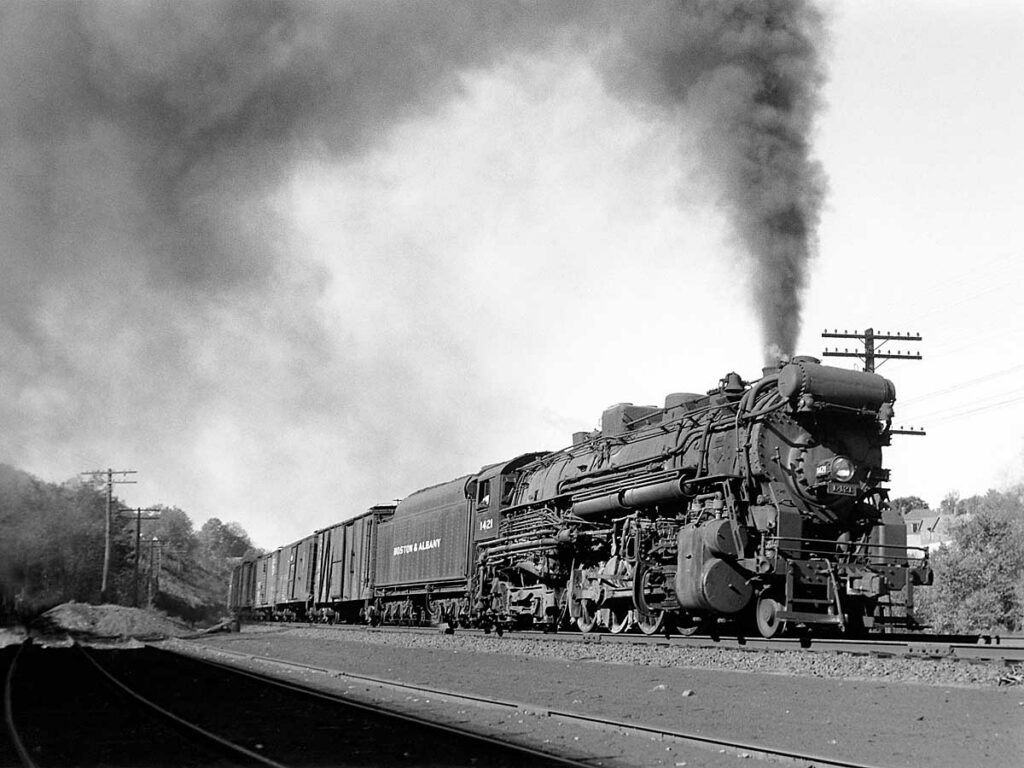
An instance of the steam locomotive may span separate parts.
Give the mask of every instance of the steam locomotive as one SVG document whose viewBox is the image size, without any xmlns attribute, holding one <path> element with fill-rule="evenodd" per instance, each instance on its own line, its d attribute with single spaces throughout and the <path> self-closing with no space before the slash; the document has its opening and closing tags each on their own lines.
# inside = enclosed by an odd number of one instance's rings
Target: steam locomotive
<svg viewBox="0 0 1024 768">
<path fill-rule="evenodd" d="M 731 372 L 706 394 L 669 394 L 663 408 L 618 404 L 604 411 L 599 431 L 575 434 L 571 446 L 559 451 L 527 454 L 414 493 L 396 505 L 381 506 L 234 569 L 230 602 L 239 613 L 268 616 L 321 614 L 353 620 L 493 627 L 625 631 L 635 626 L 643 633 L 721 631 L 724 625 L 770 638 L 793 626 L 856 633 L 914 626 L 913 587 L 932 582 L 926 551 L 908 552 L 903 520 L 888 508 L 881 449 L 889 443 L 896 389 L 883 376 L 825 366 L 813 358 L 796 356 L 747 383 Z"/>
</svg>

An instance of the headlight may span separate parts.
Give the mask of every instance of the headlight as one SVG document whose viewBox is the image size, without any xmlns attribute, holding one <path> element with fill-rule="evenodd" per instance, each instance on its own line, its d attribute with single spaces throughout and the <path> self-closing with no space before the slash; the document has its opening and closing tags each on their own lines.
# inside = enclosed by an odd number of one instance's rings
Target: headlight
<svg viewBox="0 0 1024 768">
<path fill-rule="evenodd" d="M 849 458 L 838 456 L 832 460 L 831 467 L 831 473 L 834 480 L 841 482 L 849 482 L 853 478 L 855 471 L 855 465 Z"/>
</svg>

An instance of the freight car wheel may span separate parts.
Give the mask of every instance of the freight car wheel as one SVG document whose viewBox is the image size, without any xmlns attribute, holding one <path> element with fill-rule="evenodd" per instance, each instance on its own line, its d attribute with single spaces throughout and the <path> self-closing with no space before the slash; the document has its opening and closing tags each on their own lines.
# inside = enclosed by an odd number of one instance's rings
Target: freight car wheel
<svg viewBox="0 0 1024 768">
<path fill-rule="evenodd" d="M 778 601 L 768 594 L 763 594 L 758 598 L 755 609 L 755 621 L 757 629 L 761 636 L 767 639 L 783 635 L 787 627 L 787 622 L 778 618 L 778 614 L 782 607 Z"/>
</svg>

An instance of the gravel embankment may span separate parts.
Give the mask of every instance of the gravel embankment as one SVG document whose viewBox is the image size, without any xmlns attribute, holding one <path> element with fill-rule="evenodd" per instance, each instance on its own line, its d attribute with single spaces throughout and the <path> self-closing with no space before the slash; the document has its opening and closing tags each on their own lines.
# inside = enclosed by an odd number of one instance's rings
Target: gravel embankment
<svg viewBox="0 0 1024 768">
<path fill-rule="evenodd" d="M 998 686 L 1000 677 L 1008 671 L 1003 665 L 994 663 L 972 663 L 942 659 L 907 659 L 796 651 L 759 652 L 731 649 L 674 647 L 663 645 L 638 645 L 568 642 L 521 638 L 508 634 L 501 638 L 457 633 L 453 635 L 359 630 L 311 627 L 288 630 L 295 637 L 323 637 L 325 633 L 337 633 L 343 638 L 361 642 L 409 648 L 518 655 L 558 660 L 582 661 L 670 668 L 685 668 L 811 677 L 833 680 L 868 680 L 940 686 L 973 687 Z M 256 625 L 246 631 L 258 632 L 265 628 Z"/>
</svg>

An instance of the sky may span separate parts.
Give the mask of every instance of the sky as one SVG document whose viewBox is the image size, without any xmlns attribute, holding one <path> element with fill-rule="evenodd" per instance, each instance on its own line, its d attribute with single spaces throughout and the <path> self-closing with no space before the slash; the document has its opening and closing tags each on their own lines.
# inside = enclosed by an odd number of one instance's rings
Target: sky
<svg viewBox="0 0 1024 768">
<path fill-rule="evenodd" d="M 764 4 L 796 26 L 795 34 L 764 36 L 722 21 L 721 3 L 598 4 L 580 18 L 573 5 L 381 4 L 287 4 L 7 4 L 0 13 L 0 166 L 0 234 L 6 278 L 0 292 L 0 460 L 55 483 L 101 467 L 137 471 L 117 495 L 129 506 L 172 505 L 186 510 L 198 527 L 210 516 L 241 523 L 259 547 L 276 547 L 381 503 L 524 452 L 561 448 L 613 403 L 661 404 L 671 391 L 706 391 L 731 370 L 756 379 L 771 344 L 815 357 L 837 342 L 820 338 L 822 330 L 911 332 L 923 341 L 889 346 L 923 356 L 879 368 L 897 386 L 896 424 L 926 430 L 927 436 L 895 436 L 886 456 L 893 495 L 918 495 L 935 507 L 950 491 L 966 496 L 1024 481 L 1024 373 L 1020 223 L 1024 209 L 1024 96 L 1024 8 L 1010 2 L 835 2 L 819 5 L 773 0 Z M 771 111 L 746 112 L 744 70 L 736 61 L 767 69 L 783 84 Z M 783 166 L 749 170 L 757 139 L 730 127 L 760 122 L 783 142 Z M 764 230 L 751 209 L 793 211 L 796 221 Z"/>
</svg>

